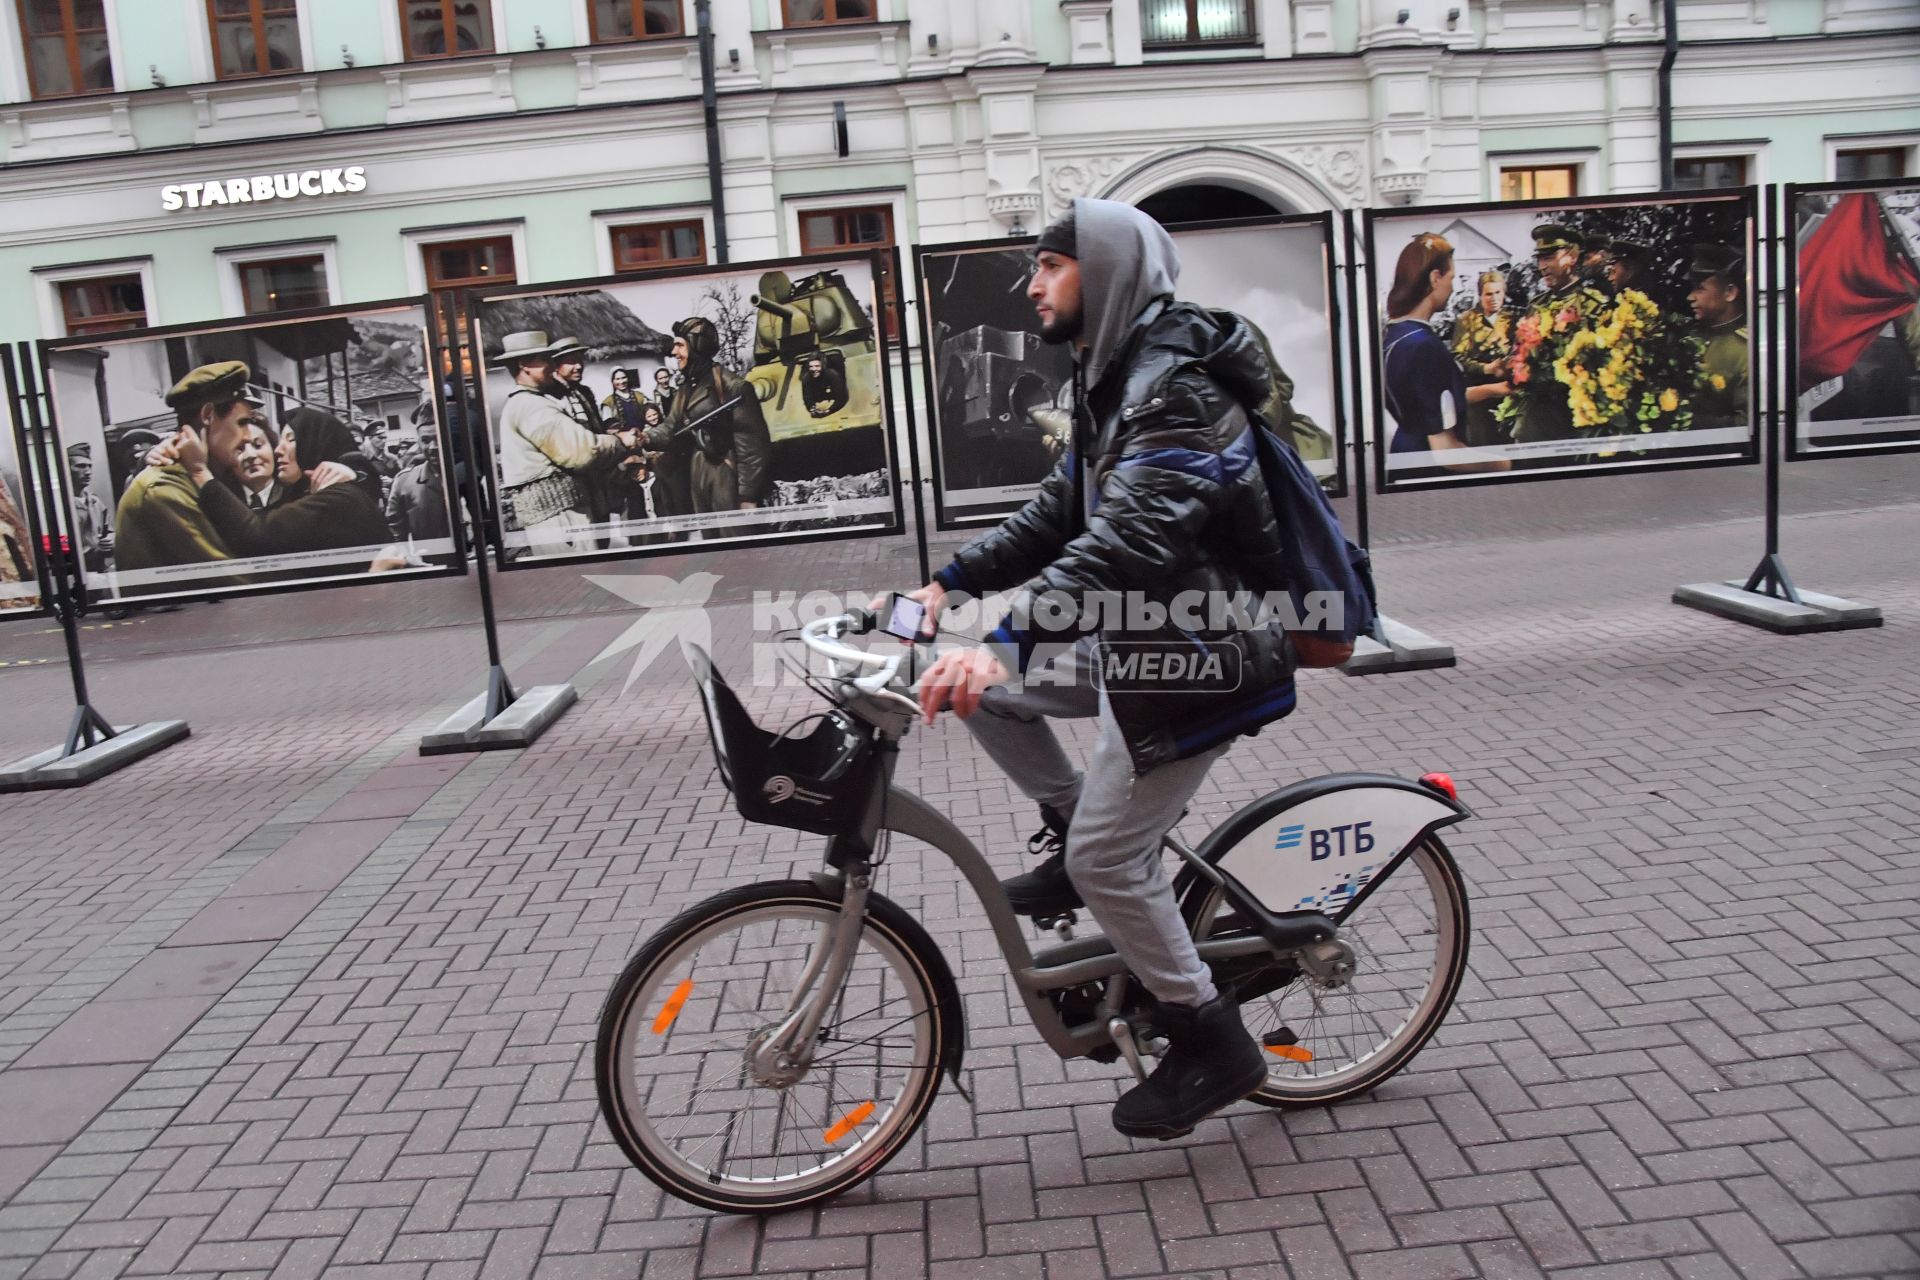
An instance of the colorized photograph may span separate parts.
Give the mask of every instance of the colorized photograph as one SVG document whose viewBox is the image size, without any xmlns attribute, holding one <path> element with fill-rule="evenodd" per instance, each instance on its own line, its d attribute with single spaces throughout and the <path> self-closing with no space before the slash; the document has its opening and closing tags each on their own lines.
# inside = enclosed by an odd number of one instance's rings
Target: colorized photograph
<svg viewBox="0 0 1920 1280">
<path fill-rule="evenodd" d="M 1750 461 L 1756 439 L 1751 345 L 1752 206 L 1745 194 L 1642 203 L 1491 205 L 1367 215 L 1377 420 L 1385 443 L 1379 459 L 1384 487 L 1492 478 L 1533 478 L 1611 468 Z"/>
<path fill-rule="evenodd" d="M 1795 289 L 1793 293 L 1795 454 L 1920 448 L 1920 276 L 1920 184 L 1868 190 L 1795 191 L 1792 196 Z"/>
<path fill-rule="evenodd" d="M 611 280 L 479 299 L 473 308 L 483 404 L 473 420 L 488 424 L 507 562 L 592 557 L 731 539 L 765 540 L 834 531 L 898 528 L 873 259 L 862 257 L 625 281 Z"/>
<path fill-rule="evenodd" d="M 926 352 L 932 437 L 937 469 L 936 513 L 943 529 L 993 521 L 1020 509 L 1068 447 L 1072 365 L 1068 348 L 1045 343 L 1026 289 L 1033 265 L 1030 242 L 921 249 L 919 256 L 920 297 L 927 319 Z M 1283 378 L 1286 436 L 1329 493 L 1341 492 L 1343 451 L 1337 435 L 1334 309 L 1329 287 L 1329 222 L 1313 220 L 1171 231 L 1181 264 L 1176 297 L 1243 316 L 1263 335 Z"/>
<path fill-rule="evenodd" d="M 39 612 L 43 606 L 39 560 L 40 552 L 28 515 L 27 486 L 33 479 L 22 467 L 14 431 L 9 426 L 0 430 L 0 617 Z"/>
<path fill-rule="evenodd" d="M 45 355 L 60 464 L 64 466 L 85 590 L 94 602 L 464 570 L 455 548 L 423 308 L 411 303 L 334 312 L 317 317 L 47 344 Z"/>
</svg>

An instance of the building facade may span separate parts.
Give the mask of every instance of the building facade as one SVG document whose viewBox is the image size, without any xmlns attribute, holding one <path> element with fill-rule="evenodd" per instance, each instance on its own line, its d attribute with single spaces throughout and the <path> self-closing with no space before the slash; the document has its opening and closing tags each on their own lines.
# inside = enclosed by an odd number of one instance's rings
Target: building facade
<svg viewBox="0 0 1920 1280">
<path fill-rule="evenodd" d="M 1661 0 L 713 0 L 715 119 L 723 201 L 711 199 L 696 0 L 0 0 L 0 286 L 13 301 L 5 339 L 75 335 L 379 299 L 495 282 L 559 281 L 682 261 L 746 261 L 871 244 L 943 243 L 1033 231 L 1080 194 L 1139 201 L 1166 217 L 1644 191 L 1660 186 Z M 1680 0 L 1670 85 L 1677 187 L 1920 173 L 1920 0 Z"/>
</svg>

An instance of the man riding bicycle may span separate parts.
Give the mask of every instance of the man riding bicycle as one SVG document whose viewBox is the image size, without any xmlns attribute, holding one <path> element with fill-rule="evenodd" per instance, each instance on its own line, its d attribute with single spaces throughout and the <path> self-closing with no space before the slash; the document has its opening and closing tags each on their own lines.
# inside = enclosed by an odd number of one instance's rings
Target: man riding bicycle
<svg viewBox="0 0 1920 1280">
<path fill-rule="evenodd" d="M 1002 882 L 1016 911 L 1046 919 L 1084 905 L 1161 1008 L 1170 1048 L 1150 1077 L 1118 1100 L 1114 1126 L 1129 1136 L 1172 1137 L 1259 1088 L 1267 1077 L 1266 1057 L 1198 954 L 1161 863 L 1162 840 L 1231 741 L 1293 710 L 1296 648 L 1277 622 L 1269 626 L 1182 626 L 1177 601 L 1228 599 L 1283 580 L 1284 550 L 1253 448 L 1251 407 L 1271 403 L 1284 377 L 1267 357 L 1259 332 L 1236 316 L 1173 300 L 1178 264 L 1172 240 L 1152 218 L 1123 203 L 1077 198 L 1068 213 L 1039 237 L 1030 289 L 1045 341 L 1075 346 L 1072 447 L 1034 499 L 1000 526 L 968 543 L 914 595 L 936 618 L 950 595 L 1016 590 L 1014 611 L 983 647 L 946 652 L 921 677 L 920 700 L 926 719 L 951 706 L 991 758 L 1039 805 L 1044 826 L 1031 845 L 1046 857 L 1037 869 Z M 1098 734 L 1085 770 L 1075 770 L 1047 720 L 1095 717 Z M 1196 670 L 1195 654 L 1218 658 L 1203 678 L 1158 685 L 1138 672 Z M 1120 651 L 1164 661 L 1106 664 L 1102 656 Z M 1036 647 L 1048 638 L 1059 642 L 1050 658 Z"/>
</svg>

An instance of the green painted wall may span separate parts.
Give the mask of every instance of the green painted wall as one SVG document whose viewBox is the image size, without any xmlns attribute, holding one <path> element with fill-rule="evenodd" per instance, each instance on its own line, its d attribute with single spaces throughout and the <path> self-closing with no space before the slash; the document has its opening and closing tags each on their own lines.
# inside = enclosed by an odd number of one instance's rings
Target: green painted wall
<svg viewBox="0 0 1920 1280">
<path fill-rule="evenodd" d="M 508 0 L 506 7 L 506 31 L 496 34 L 497 46 L 506 52 L 536 49 L 536 27 L 549 49 L 589 44 L 589 31 L 575 31 L 573 5 L 566 0 Z"/>
<path fill-rule="evenodd" d="M 1359 45 L 1360 14 L 1358 3 L 1339 3 L 1334 6 L 1331 30 L 1334 47 L 1337 52 L 1348 53 L 1357 52 Z"/>
<path fill-rule="evenodd" d="M 378 6 L 382 0 L 326 0 L 310 6 L 310 19 L 318 69 L 331 69 L 343 66 L 342 45 L 350 50 L 355 66 L 364 67 L 387 62 L 383 32 L 383 19 Z"/>
<path fill-rule="evenodd" d="M 1064 13 L 1055 5 L 1040 5 L 1035 8 L 1033 15 L 1033 34 L 1036 56 L 1040 62 L 1058 66 L 1068 65 L 1071 55 L 1070 26 Z"/>
<path fill-rule="evenodd" d="M 1771 0 L 1767 10 L 1771 34 L 1784 36 L 1818 34 L 1822 29 L 1826 0 Z"/>
<path fill-rule="evenodd" d="M 1918 123 L 1909 112 L 1889 111 L 1881 112 L 1837 112 L 1828 114 L 1757 117 L 1699 121 L 1681 119 L 1675 122 L 1675 142 L 1687 145 L 1768 139 L 1764 171 L 1767 182 L 1822 182 L 1830 179 L 1827 169 L 1827 140 L 1913 130 Z"/>
<path fill-rule="evenodd" d="M 169 87 L 197 82 L 189 41 L 193 38 L 179 6 L 146 1 L 146 3 L 120 4 L 117 11 L 124 65 L 121 69 L 123 83 L 130 92 L 151 88 L 153 71 L 157 70 Z M 14 15 L 8 12 L 4 19 L 14 21 Z"/>
</svg>

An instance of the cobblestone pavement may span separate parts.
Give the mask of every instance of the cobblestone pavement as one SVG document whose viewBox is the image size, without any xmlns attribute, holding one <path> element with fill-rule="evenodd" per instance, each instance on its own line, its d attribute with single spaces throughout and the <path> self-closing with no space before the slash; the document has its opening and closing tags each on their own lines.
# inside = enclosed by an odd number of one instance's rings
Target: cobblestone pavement
<svg viewBox="0 0 1920 1280">
<path fill-rule="evenodd" d="M 869 1184 L 826 1209 L 759 1222 L 710 1216 L 663 1197 L 618 1154 L 596 1117 L 589 1049 L 601 995 L 628 954 L 673 912 L 725 887 L 813 870 L 820 842 L 743 825 L 718 786 L 685 672 L 665 657 L 623 692 L 624 663 L 587 664 L 631 616 L 582 612 L 578 574 L 508 575 L 520 619 L 503 630 L 513 672 L 523 682 L 575 677 L 583 700 L 528 752 L 421 760 L 417 736 L 479 687 L 484 654 L 453 593 L 428 606 L 369 590 L 197 607 L 88 635 L 97 703 L 120 719 L 186 715 L 191 739 L 83 792 L 0 799 L 0 1276 L 148 1275 L 1095 1277 L 1887 1277 L 1920 1275 L 1920 1011 L 1913 910 L 1920 873 L 1920 517 L 1908 459 L 1856 470 L 1861 493 L 1787 522 L 1786 557 L 1804 585 L 1881 604 L 1884 630 L 1784 639 L 1670 606 L 1673 584 L 1742 573 L 1758 553 L 1756 523 L 1679 519 L 1650 499 L 1752 472 L 1642 478 L 1609 522 L 1564 485 L 1451 498 L 1485 505 L 1419 536 L 1381 536 L 1382 593 L 1394 614 L 1457 644 L 1458 669 L 1357 680 L 1313 673 L 1296 717 L 1233 750 L 1198 799 L 1189 835 L 1277 784 L 1327 769 L 1452 770 L 1478 815 L 1453 840 L 1474 895 L 1473 969 L 1449 1024 L 1411 1067 L 1367 1101 L 1282 1115 L 1241 1106 L 1174 1143 L 1130 1143 L 1107 1125 L 1119 1071 L 1051 1058 L 1020 1019 L 974 903 L 924 847 L 898 848 L 879 887 L 929 924 L 966 992 L 970 1102 L 949 1089 L 911 1148 Z M 942 804 L 1007 873 L 1021 865 L 1031 810 L 946 725 L 909 741 L 900 781 Z M 841 543 L 757 555 L 727 582 L 841 586 L 908 576 L 903 545 Z M 70 701 L 63 666 L 0 668 L 0 749 L 22 755 L 58 733 Z M 714 610 L 722 667 L 749 670 L 747 607 Z M 763 721 L 797 717 L 805 698 L 783 689 L 749 697 Z M 1557 533 L 1520 540 L 1504 522 L 1531 505 Z M 0 642 L 31 659 L 40 624 L 12 624 Z M 357 635 L 302 640 L 316 609 Z M 1906 476 L 1906 502 L 1873 496 L 1886 475 Z M 668 572 L 659 560 L 599 572 Z"/>
</svg>

